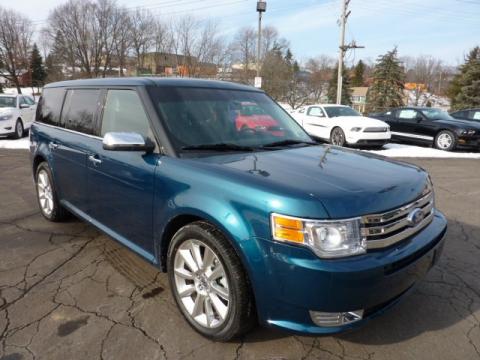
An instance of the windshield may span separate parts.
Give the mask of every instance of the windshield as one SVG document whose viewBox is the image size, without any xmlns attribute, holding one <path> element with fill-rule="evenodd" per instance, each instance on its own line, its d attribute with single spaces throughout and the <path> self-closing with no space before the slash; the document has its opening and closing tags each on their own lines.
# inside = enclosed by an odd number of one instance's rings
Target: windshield
<svg viewBox="0 0 480 360">
<path fill-rule="evenodd" d="M 16 106 L 16 98 L 14 97 L 8 97 L 2 96 L 4 97 L 0 97 L 0 108 L 15 108 Z"/>
<path fill-rule="evenodd" d="M 446 112 L 439 109 L 435 109 L 433 108 L 431 109 L 427 109 L 421 110 L 424 115 L 430 120 L 456 120 Z"/>
<path fill-rule="evenodd" d="M 362 115 L 355 110 L 349 107 L 343 106 L 325 106 L 324 108 L 329 118 L 343 116 L 360 116 Z"/>
<path fill-rule="evenodd" d="M 195 148 L 221 144 L 225 150 L 225 143 L 230 149 L 259 148 L 273 144 L 290 144 L 313 141 L 306 133 L 288 114 L 266 95 L 262 92 L 198 88 L 152 88 L 149 91 L 161 118 L 164 122 L 172 142 L 177 151 L 188 150 Z"/>
</svg>

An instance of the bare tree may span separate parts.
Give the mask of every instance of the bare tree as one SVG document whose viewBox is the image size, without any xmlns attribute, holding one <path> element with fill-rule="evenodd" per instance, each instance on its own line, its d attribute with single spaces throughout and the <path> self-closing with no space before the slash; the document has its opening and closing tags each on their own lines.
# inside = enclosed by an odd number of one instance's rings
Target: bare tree
<svg viewBox="0 0 480 360">
<path fill-rule="evenodd" d="M 124 70 L 127 64 L 128 53 L 131 48 L 132 44 L 132 37 L 130 33 L 131 25 L 131 20 L 130 15 L 125 8 L 118 9 L 118 17 L 121 25 L 117 31 L 116 35 L 113 39 L 114 49 L 114 54 L 116 58 L 119 69 L 119 76 L 124 76 Z"/>
<path fill-rule="evenodd" d="M 5 72 L 1 75 L 14 83 L 19 94 L 21 91 L 19 77 L 22 71 L 25 71 L 28 67 L 29 52 L 31 45 L 31 38 L 33 31 L 31 22 L 29 19 L 14 11 L 0 8 L 0 63 Z"/>
<path fill-rule="evenodd" d="M 186 16 L 179 19 L 172 24 L 172 48 L 177 57 L 177 65 L 182 69 L 180 75 L 186 75 L 194 77 L 203 76 L 216 76 L 218 64 L 222 63 L 226 52 L 223 39 L 219 34 L 218 27 L 218 23 L 211 21 L 203 22 L 191 16 Z"/>
<path fill-rule="evenodd" d="M 155 38 L 156 21 L 152 14 L 146 10 L 138 9 L 130 16 L 130 30 L 133 50 L 136 58 L 136 63 L 137 73 L 145 70 L 145 59 L 146 55 L 151 49 L 154 44 Z"/>
<path fill-rule="evenodd" d="M 415 58 L 407 57 L 401 59 L 405 66 L 407 81 L 416 84 L 415 88 L 413 89 L 414 99 L 414 105 L 425 105 L 432 96 L 436 92 L 437 88 L 435 85 L 437 84 L 442 75 L 443 67 L 441 60 L 440 60 L 428 55 L 422 55 Z"/>
<path fill-rule="evenodd" d="M 332 71 L 335 66 L 335 59 L 325 55 L 320 55 L 320 56 L 313 58 L 308 59 L 305 65 L 306 70 L 310 73 L 307 83 L 309 89 L 311 100 L 316 103 L 320 102 L 322 95 L 326 92 L 331 76 Z"/>
<path fill-rule="evenodd" d="M 233 40 L 231 47 L 234 53 L 233 60 L 241 65 L 242 69 L 242 73 L 240 75 L 239 81 L 246 83 L 252 78 L 256 63 L 256 43 L 257 35 L 255 30 L 251 27 L 244 27 L 238 31 Z"/>
</svg>

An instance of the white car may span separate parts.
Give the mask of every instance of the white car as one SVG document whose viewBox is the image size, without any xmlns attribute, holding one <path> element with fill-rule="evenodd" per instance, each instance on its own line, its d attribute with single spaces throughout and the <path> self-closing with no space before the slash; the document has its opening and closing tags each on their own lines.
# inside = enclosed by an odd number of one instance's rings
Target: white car
<svg viewBox="0 0 480 360">
<path fill-rule="evenodd" d="M 292 115 L 299 124 L 313 137 L 328 141 L 332 144 L 339 146 L 349 145 L 362 146 L 381 147 L 387 143 L 391 138 L 390 128 L 388 124 L 380 120 L 365 117 L 350 107 L 341 105 L 309 105 L 301 108 Z"/>
<path fill-rule="evenodd" d="M 14 95 L 0 94 L 0 136 L 5 135 L 18 139 L 24 136 L 27 130 L 29 129 L 35 118 L 36 107 L 36 103 L 31 97 L 23 95 Z"/>
</svg>

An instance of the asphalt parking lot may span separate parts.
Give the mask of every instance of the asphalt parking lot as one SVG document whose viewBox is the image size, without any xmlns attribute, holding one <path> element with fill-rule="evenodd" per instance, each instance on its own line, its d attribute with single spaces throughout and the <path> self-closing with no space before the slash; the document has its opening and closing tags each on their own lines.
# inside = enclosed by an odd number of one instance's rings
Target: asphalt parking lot
<svg viewBox="0 0 480 360">
<path fill-rule="evenodd" d="M 480 359 L 480 160 L 457 159 L 409 160 L 429 170 L 435 184 L 437 205 L 450 220 L 444 254 L 439 263 L 416 288 L 412 295 L 385 315 L 372 321 L 358 331 L 330 337 L 306 337 L 260 328 L 241 340 L 225 344 L 211 342 L 198 335 L 187 325 L 176 308 L 165 275 L 90 226 L 74 219 L 64 224 L 52 224 L 43 219 L 37 208 L 27 151 L 22 150 L 0 150 L 0 360 L 50 359 L 331 359 Z"/>
</svg>

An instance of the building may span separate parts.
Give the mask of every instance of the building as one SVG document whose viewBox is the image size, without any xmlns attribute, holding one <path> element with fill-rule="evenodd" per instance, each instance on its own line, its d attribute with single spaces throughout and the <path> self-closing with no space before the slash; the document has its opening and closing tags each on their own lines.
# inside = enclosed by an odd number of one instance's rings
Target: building
<svg viewBox="0 0 480 360">
<path fill-rule="evenodd" d="M 352 92 L 351 98 L 352 106 L 353 108 L 361 113 L 365 113 L 366 103 L 366 98 L 369 87 L 353 87 L 351 88 Z"/>
<path fill-rule="evenodd" d="M 213 77 L 217 75 L 217 67 L 215 64 L 202 62 L 198 60 L 198 58 L 191 56 L 187 56 L 168 53 L 150 52 L 152 53 L 145 54 L 144 61 L 144 68 L 142 71 L 147 74 L 163 76 L 186 76 L 195 77 L 199 76 L 206 77 Z"/>
</svg>

